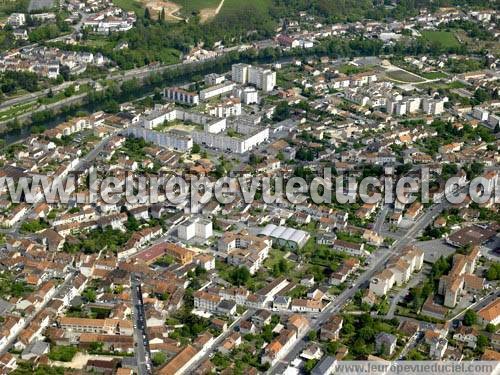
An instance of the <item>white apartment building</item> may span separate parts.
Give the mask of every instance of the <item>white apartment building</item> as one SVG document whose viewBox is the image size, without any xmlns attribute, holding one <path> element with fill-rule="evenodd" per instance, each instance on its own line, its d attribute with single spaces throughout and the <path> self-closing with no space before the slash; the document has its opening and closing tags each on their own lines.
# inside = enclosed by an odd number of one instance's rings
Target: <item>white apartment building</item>
<svg viewBox="0 0 500 375">
<path fill-rule="evenodd" d="M 187 105 L 194 106 L 199 104 L 199 98 L 198 94 L 189 92 L 185 90 L 177 88 L 166 88 L 164 92 L 164 97 L 168 100 L 173 102 Z"/>
<path fill-rule="evenodd" d="M 216 311 L 217 307 L 223 298 L 218 295 L 211 294 L 204 291 L 197 291 L 193 293 L 194 301 L 194 305 L 197 309 L 205 311 Z"/>
<path fill-rule="evenodd" d="M 412 114 L 421 110 L 423 113 L 433 115 L 438 115 L 444 112 L 444 103 L 448 100 L 445 98 L 431 98 L 427 97 L 423 99 L 419 97 L 404 97 L 398 93 L 397 95 L 387 98 L 386 105 L 386 110 L 388 114 L 395 114 L 399 116 L 402 116 L 406 114 Z"/>
<path fill-rule="evenodd" d="M 229 151 L 236 153 L 244 153 L 250 150 L 269 139 L 269 128 L 260 127 L 254 123 L 250 123 L 242 117 L 238 117 L 238 121 L 234 121 L 230 126 L 235 134 L 231 135 L 224 133 L 227 127 L 227 123 L 226 118 L 216 118 L 199 113 L 180 109 L 167 109 L 158 107 L 153 111 L 143 118 L 141 122 L 142 126 L 137 126 L 129 127 L 126 131 L 126 135 L 132 135 L 135 137 L 139 137 L 163 147 L 181 151 L 187 151 L 191 149 L 194 143 Z M 203 130 L 183 131 L 173 129 L 165 132 L 152 130 L 157 126 L 173 120 L 188 121 L 203 126 Z"/>
<path fill-rule="evenodd" d="M 134 126 L 127 128 L 126 135 L 131 136 L 138 138 L 142 138 L 147 141 L 155 144 L 159 146 L 175 150 L 182 151 L 189 151 L 193 146 L 193 141 L 192 137 L 188 134 L 183 132 L 172 130 L 168 132 L 162 132 L 156 131 Z"/>
<path fill-rule="evenodd" d="M 251 65 L 241 63 L 232 65 L 232 80 L 235 82 L 242 84 L 246 84 L 248 81 L 248 70 L 250 66 Z"/>
<path fill-rule="evenodd" d="M 220 133 L 204 132 L 197 131 L 192 133 L 194 142 L 207 146 L 229 151 L 240 154 L 252 150 L 253 148 L 269 139 L 269 128 L 264 128 L 262 129 L 256 129 L 254 133 L 244 134 L 234 137 Z"/>
<path fill-rule="evenodd" d="M 221 84 L 225 82 L 225 77 L 222 75 L 221 75 L 214 73 L 210 73 L 212 74 L 207 74 L 204 79 L 205 84 L 209 86 L 217 85 Z"/>
<path fill-rule="evenodd" d="M 489 111 L 486 110 L 486 109 L 479 107 L 475 107 L 472 112 L 472 116 L 476 119 L 480 121 L 487 121 L 489 116 Z"/>
<path fill-rule="evenodd" d="M 244 104 L 249 105 L 253 104 L 257 104 L 259 103 L 259 99 L 258 92 L 254 88 L 248 87 L 243 90 L 241 96 L 241 100 L 242 100 Z"/>
<path fill-rule="evenodd" d="M 248 72 L 248 82 L 255 85 L 259 89 L 263 90 L 265 92 L 269 92 L 273 90 L 276 85 L 276 72 L 266 69 L 259 67 L 251 67 Z"/>
<path fill-rule="evenodd" d="M 182 240 L 187 241 L 195 237 L 206 240 L 206 239 L 210 238 L 213 234 L 212 222 L 209 220 L 197 217 L 188 220 L 178 225 L 178 237 Z"/>
<path fill-rule="evenodd" d="M 235 83 L 230 82 L 228 83 L 223 83 L 200 91 L 199 96 L 200 100 L 205 101 L 211 98 L 219 96 L 228 94 L 229 93 L 234 89 L 235 85 Z"/>
<path fill-rule="evenodd" d="M 232 66 L 232 81 L 242 84 L 250 84 L 254 85 L 258 88 L 266 92 L 272 91 L 276 85 L 276 72 L 260 67 L 256 67 L 246 64 L 236 64 Z"/>
<path fill-rule="evenodd" d="M 20 27 L 26 24 L 26 18 L 25 14 L 21 13 L 13 13 L 8 17 L 7 24 L 8 24 L 14 27 Z"/>
<path fill-rule="evenodd" d="M 445 100 L 443 99 L 432 99 L 424 98 L 422 102 L 422 109 L 425 114 L 436 115 L 438 115 L 444 112 L 444 106 Z"/>
<path fill-rule="evenodd" d="M 209 114 L 219 118 L 223 118 L 235 116 L 240 116 L 242 113 L 241 103 L 240 99 L 236 98 L 231 98 L 209 110 Z"/>
<path fill-rule="evenodd" d="M 409 281 L 412 272 L 418 271 L 422 268 L 424 255 L 420 249 L 410 246 L 405 249 L 405 250 L 401 256 L 393 259 L 388 263 L 386 269 L 376 275 L 371 279 L 369 289 L 375 294 L 379 296 L 387 295 L 386 294 L 395 284 L 400 286 Z"/>
</svg>

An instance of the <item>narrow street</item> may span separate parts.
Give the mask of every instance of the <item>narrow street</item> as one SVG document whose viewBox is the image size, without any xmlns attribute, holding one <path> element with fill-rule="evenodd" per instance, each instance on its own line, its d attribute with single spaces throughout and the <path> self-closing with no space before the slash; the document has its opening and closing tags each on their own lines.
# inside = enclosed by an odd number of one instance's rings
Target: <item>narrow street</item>
<svg viewBox="0 0 500 375">
<path fill-rule="evenodd" d="M 135 352 L 137 362 L 138 372 L 139 375 L 144 375 L 152 373 L 151 357 L 147 335 L 146 321 L 142 297 L 142 293 L 140 279 L 136 274 L 132 273 L 131 278 L 131 284 L 133 307 L 134 338 Z"/>
</svg>

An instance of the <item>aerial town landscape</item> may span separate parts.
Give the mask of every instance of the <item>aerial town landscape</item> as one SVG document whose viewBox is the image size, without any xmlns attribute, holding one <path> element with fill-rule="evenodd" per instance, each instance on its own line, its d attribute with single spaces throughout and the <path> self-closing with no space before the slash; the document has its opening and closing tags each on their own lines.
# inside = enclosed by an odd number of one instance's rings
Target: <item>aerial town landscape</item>
<svg viewBox="0 0 500 375">
<path fill-rule="evenodd" d="M 491 0 L 169 0 L 0 0 L 0 374 L 197 374 L 297 374 L 420 373 L 498 374 L 500 369 L 500 2 Z M 390 366 L 410 362 L 463 364 L 453 371 L 413 369 L 401 372 Z M 341 367 L 347 363 L 363 363 L 364 368 Z M 379 371 L 369 364 L 388 365 Z"/>
</svg>

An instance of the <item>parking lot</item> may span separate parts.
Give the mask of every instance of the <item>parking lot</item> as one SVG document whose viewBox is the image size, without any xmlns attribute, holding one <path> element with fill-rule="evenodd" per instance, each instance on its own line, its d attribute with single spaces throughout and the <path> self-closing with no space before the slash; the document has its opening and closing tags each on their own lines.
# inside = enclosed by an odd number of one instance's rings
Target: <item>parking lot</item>
<svg viewBox="0 0 500 375">
<path fill-rule="evenodd" d="M 437 261 L 440 257 L 446 257 L 452 254 L 457 250 L 453 247 L 445 243 L 443 239 L 436 239 L 434 240 L 417 242 L 415 245 L 424 251 L 424 261 L 426 262 L 433 263 Z"/>
</svg>

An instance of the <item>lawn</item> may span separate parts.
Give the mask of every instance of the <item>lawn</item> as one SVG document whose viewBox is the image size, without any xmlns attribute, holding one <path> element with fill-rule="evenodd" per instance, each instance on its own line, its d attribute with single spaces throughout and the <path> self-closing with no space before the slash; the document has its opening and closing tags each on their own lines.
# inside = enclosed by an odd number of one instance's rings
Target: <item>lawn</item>
<svg viewBox="0 0 500 375">
<path fill-rule="evenodd" d="M 338 68 L 339 72 L 347 75 L 351 75 L 366 72 L 372 70 L 372 67 L 370 66 L 359 67 L 349 64 L 344 64 Z"/>
<path fill-rule="evenodd" d="M 422 82 L 425 80 L 420 77 L 414 74 L 401 70 L 394 70 L 386 72 L 386 76 L 390 79 L 397 81 L 409 83 L 415 83 Z"/>
<path fill-rule="evenodd" d="M 437 43 L 441 45 L 442 47 L 447 48 L 455 48 L 460 47 L 460 44 L 453 32 L 445 31 L 435 31 L 427 30 L 422 32 L 423 38 L 431 42 Z"/>
<path fill-rule="evenodd" d="M 48 356 L 49 358 L 50 359 L 54 361 L 69 362 L 72 360 L 77 351 L 78 351 L 76 347 L 70 346 L 53 346 L 50 351 Z"/>
</svg>

